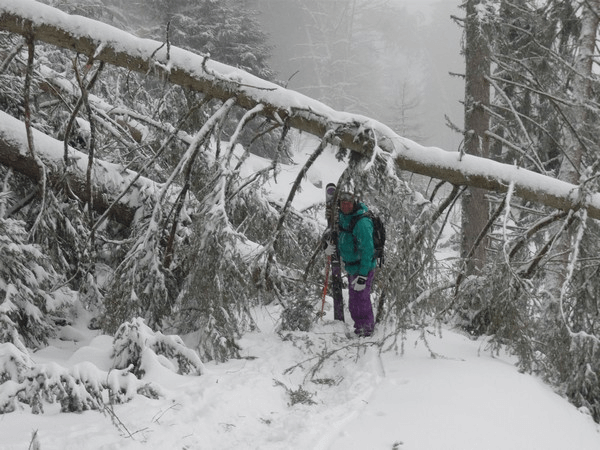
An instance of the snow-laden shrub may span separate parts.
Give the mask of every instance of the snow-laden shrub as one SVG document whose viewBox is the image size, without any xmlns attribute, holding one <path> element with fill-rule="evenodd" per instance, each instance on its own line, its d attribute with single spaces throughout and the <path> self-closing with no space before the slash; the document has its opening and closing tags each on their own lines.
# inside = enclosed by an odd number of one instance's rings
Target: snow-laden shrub
<svg viewBox="0 0 600 450">
<path fill-rule="evenodd" d="M 314 303 L 307 298 L 299 299 L 290 301 L 285 309 L 281 312 L 281 329 L 291 331 L 309 331 L 312 326 L 315 322 L 316 315 L 314 309 Z"/>
<path fill-rule="evenodd" d="M 35 364 L 25 349 L 20 348 L 9 342 L 0 344 L 0 385 L 9 380 L 21 380 L 25 371 Z"/>
<path fill-rule="evenodd" d="M 62 315 L 62 311 L 76 299 L 73 293 L 65 287 L 56 289 L 63 284 L 63 279 L 55 270 L 50 259 L 41 252 L 39 245 L 29 244 L 24 222 L 11 219 L 0 219 L 0 290 L 0 342 L 15 342 L 15 337 L 20 336 L 24 344 L 30 347 L 35 347 L 45 343 L 55 330 L 54 320 Z"/>
<path fill-rule="evenodd" d="M 536 356 L 534 329 L 535 324 L 530 314 L 533 307 L 537 304 L 536 293 L 530 282 L 519 277 L 506 264 L 502 254 L 494 260 L 489 262 L 484 268 L 480 276 L 471 276 L 461 283 L 460 289 L 455 297 L 457 306 L 455 320 L 455 324 L 464 329 L 475 337 L 485 335 L 490 337 L 489 344 L 489 350 L 494 351 L 506 348 L 518 356 L 520 369 L 529 372 L 534 368 Z"/>
<path fill-rule="evenodd" d="M 104 301 L 104 316 L 102 320 L 103 329 L 109 333 L 114 333 L 122 323 L 137 317 L 144 317 L 150 326 L 155 327 L 172 312 L 172 307 L 178 291 L 173 273 L 163 265 L 164 249 L 160 242 L 161 236 L 160 226 L 151 219 L 150 224 L 145 221 L 138 223 L 136 228 L 138 235 L 123 261 L 118 267 L 111 278 L 109 288 Z"/>
<path fill-rule="evenodd" d="M 194 333 L 198 343 L 196 347 L 202 359 L 222 361 L 238 356 L 239 348 L 235 341 L 240 337 L 245 319 L 249 317 L 247 307 L 256 297 L 256 288 L 253 284 L 249 268 L 240 262 L 242 258 L 237 251 L 234 238 L 230 235 L 211 234 L 202 245 L 197 240 L 189 257 L 195 262 L 178 300 L 178 317 L 176 321 L 178 331 L 182 333 Z"/>
<path fill-rule="evenodd" d="M 60 403 L 62 412 L 79 412 L 87 410 L 103 409 L 105 405 L 129 401 L 137 394 L 157 399 L 161 394 L 160 388 L 153 384 L 140 381 L 127 369 L 120 370 L 102 371 L 89 362 L 80 363 L 69 370 L 55 363 L 35 364 L 29 356 L 10 343 L 0 344 L 0 378 L 3 382 L 0 392 L 0 413 L 9 413 L 28 404 L 34 414 L 43 413 L 45 403 Z"/>
<path fill-rule="evenodd" d="M 504 236 L 498 235 L 496 241 L 496 253 L 489 251 L 487 263 L 478 276 L 472 276 L 463 281 L 455 301 L 458 324 L 476 336 L 488 335 L 491 349 L 506 348 L 518 357 L 518 365 L 521 370 L 534 372 L 553 385 L 575 405 L 593 417 L 596 422 L 600 421 L 600 396 L 599 333 L 598 296 L 600 289 L 597 274 L 600 269 L 597 257 L 599 251 L 597 223 L 590 221 L 580 228 L 579 241 L 571 245 L 578 250 L 569 255 L 569 269 L 573 269 L 570 277 L 559 272 L 566 269 L 555 263 L 556 255 L 546 256 L 543 251 L 551 240 L 547 233 L 538 232 L 534 239 L 527 231 L 513 236 L 506 230 Z M 529 229 L 537 229 L 535 225 L 545 223 L 541 219 Z M 507 242 L 505 236 L 513 238 Z"/>
<path fill-rule="evenodd" d="M 599 341 L 588 336 L 581 335 L 579 336 L 573 336 L 573 342 L 569 353 L 572 359 L 572 371 L 566 387 L 566 394 L 571 402 L 576 406 L 590 414 L 597 423 L 600 423 L 600 345 Z"/>
<path fill-rule="evenodd" d="M 180 374 L 202 375 L 204 369 L 203 364 L 195 351 L 187 347 L 179 336 L 173 335 L 165 335 L 160 332 L 154 332 L 145 324 L 143 319 L 137 318 L 129 322 L 122 324 L 114 337 L 113 348 L 114 368 L 123 369 L 130 367 L 136 376 L 143 377 L 146 371 L 146 366 L 151 363 L 145 359 L 159 355 L 165 358 L 174 365 L 163 363 L 164 365 Z"/>
<path fill-rule="evenodd" d="M 600 225 L 594 220 L 588 220 L 580 231 L 577 242 L 572 245 L 577 248 L 578 257 L 574 262 L 572 253 L 570 262 L 573 266 L 573 275 L 567 282 L 560 297 L 552 297 L 547 300 L 544 313 L 537 322 L 536 335 L 540 354 L 545 358 L 539 369 L 542 375 L 560 387 L 573 404 L 591 415 L 596 422 L 600 423 L 600 282 L 598 275 L 600 268 L 598 235 L 600 231 Z"/>
</svg>

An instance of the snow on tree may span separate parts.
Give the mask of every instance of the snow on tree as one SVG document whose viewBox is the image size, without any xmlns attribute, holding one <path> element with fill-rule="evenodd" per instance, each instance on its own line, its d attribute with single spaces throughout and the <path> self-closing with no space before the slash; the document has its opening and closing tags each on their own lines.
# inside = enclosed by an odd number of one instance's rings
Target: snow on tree
<svg viewBox="0 0 600 450">
<path fill-rule="evenodd" d="M 203 365 L 197 354 L 192 350 L 186 347 L 181 338 L 175 335 L 164 335 L 159 332 L 154 332 L 146 325 L 142 319 L 137 318 L 120 326 L 114 338 L 113 349 L 114 368 L 123 369 L 129 368 L 139 378 L 143 377 L 149 366 L 156 360 L 178 374 L 202 375 L 204 371 Z"/>
<path fill-rule="evenodd" d="M 528 200 L 540 202 L 555 208 L 566 210 L 582 202 L 588 209 L 591 217 L 600 216 L 600 195 L 583 193 L 576 185 L 559 182 L 529 171 L 467 155 L 460 155 L 432 147 L 424 147 L 397 135 L 383 124 L 363 116 L 335 111 L 321 103 L 250 75 L 243 71 L 213 61 L 206 57 L 174 48 L 168 54 L 160 42 L 137 38 L 124 32 L 88 19 L 74 18 L 43 5 L 32 11 L 30 2 L 8 1 L 2 5 L 0 24 L 3 29 L 18 33 L 27 33 L 27 24 L 37 20 L 45 26 L 36 27 L 36 38 L 58 46 L 66 46 L 96 59 L 144 73 L 151 69 L 171 82 L 202 92 L 215 98 L 226 99 L 234 95 L 239 106 L 250 109 L 261 103 L 265 106 L 263 115 L 277 124 L 287 122 L 290 126 L 322 137 L 328 129 L 336 130 L 342 147 L 370 156 L 386 157 L 400 169 L 446 180 L 455 184 L 471 185 L 505 193 L 513 182 L 516 194 Z M 83 35 L 79 26 L 82 21 L 89 25 Z"/>
<path fill-rule="evenodd" d="M 237 355 L 236 338 L 254 325 L 247 309 L 263 301 L 287 302 L 291 291 L 302 292 L 297 286 L 310 245 L 316 245 L 319 229 L 307 215 L 292 211 L 289 204 L 302 179 L 297 179 L 285 205 L 273 205 L 259 188 L 261 180 L 277 174 L 278 160 L 248 175 L 241 172 L 248 150 L 235 146 L 243 129 L 258 116 L 281 135 L 275 153 L 280 157 L 289 128 L 308 132 L 320 139 L 310 163 L 329 145 L 338 149 L 339 158 L 349 160 L 349 173 L 369 187 L 381 182 L 387 200 L 401 192 L 401 207 L 394 211 L 379 203 L 396 234 L 379 299 L 387 314 L 385 324 L 394 325 L 397 337 L 405 325 L 446 318 L 463 305 L 441 293 L 460 285 L 462 293 L 475 293 L 495 320 L 482 316 L 482 330 L 510 341 L 526 370 L 543 370 L 543 365 L 570 387 L 570 397 L 595 413 L 596 369 L 592 362 L 597 352 L 596 321 L 578 301 L 563 301 L 557 306 L 564 319 L 558 321 L 552 338 L 562 344 L 587 342 L 570 362 L 571 373 L 560 372 L 556 356 L 532 345 L 544 333 L 535 329 L 560 318 L 533 307 L 540 295 L 539 273 L 554 236 L 515 271 L 514 257 L 532 248 L 526 245 L 552 222 L 563 220 L 564 228 L 578 222 L 577 243 L 587 242 L 586 218 L 600 219 L 600 197 L 592 183 L 575 184 L 551 178 L 538 166 L 520 167 L 472 155 L 424 147 L 393 132 L 389 127 L 368 117 L 337 111 L 322 103 L 235 68 L 160 41 L 140 38 L 95 21 L 69 15 L 32 1 L 5 0 L 0 7 L 0 29 L 25 36 L 25 44 L 6 56 L 4 69 L 11 67 L 13 80 L 18 80 L 19 69 L 26 72 L 26 113 L 19 111 L 18 92 L 10 90 L 6 110 L 26 119 L 27 127 L 4 112 L 0 124 L 0 162 L 46 186 L 64 188 L 86 214 L 81 250 L 90 254 L 84 274 L 96 274 L 92 266 L 99 261 L 115 263 L 106 287 L 95 281 L 88 284 L 104 308 L 104 328 L 119 332 L 119 366 L 132 362 L 139 376 L 153 364 L 178 370 L 182 367 L 169 361 L 182 353 L 176 340 L 164 355 L 157 354 L 168 339 L 163 335 L 153 335 L 146 326 L 195 334 L 201 359 L 224 359 Z M 480 276 L 454 281 L 440 275 L 434 257 L 442 232 L 435 221 L 446 216 L 465 185 L 505 193 L 480 236 L 496 238 L 498 252 L 483 268 Z M 77 133 L 67 130 L 60 142 L 32 129 L 31 120 L 50 133 L 54 122 L 30 116 L 38 107 L 29 96 L 59 84 L 56 67 L 46 70 L 53 58 L 36 59 L 36 41 L 78 52 L 79 58 L 56 56 L 56 62 L 75 60 L 70 74 L 78 96 L 68 120 L 81 126 Z M 174 145 L 163 145 L 160 138 L 143 149 L 145 161 L 134 166 L 157 175 L 157 182 L 97 158 L 96 147 L 108 143 L 105 134 L 125 139 L 126 133 L 146 129 Z M 107 86 L 124 86 L 113 66 L 168 81 L 172 89 L 141 89 L 145 82 L 135 77 L 136 97 L 126 106 L 119 104 L 117 95 L 102 105 Z M 428 199 L 420 197 L 398 180 L 397 170 L 406 170 L 454 184 L 449 195 L 438 201 L 439 184 Z M 513 211 L 530 201 L 560 210 L 536 222 L 520 234 L 512 230 L 522 222 Z M 581 253 L 575 252 L 568 264 L 567 281 L 590 276 L 579 270 Z M 169 115 L 170 100 L 193 113 L 190 117 Z M 43 379 L 55 380 L 59 370 L 29 367 Z M 248 111 L 227 123 L 228 112 L 235 107 Z M 101 215 L 110 209 L 121 222 L 120 228 Z M 87 407 L 94 402 L 82 393 L 74 408 Z M 12 393 L 30 389 L 17 376 Z M 570 287 L 563 283 L 563 299 L 570 299 Z M 138 132 L 129 142 L 145 142 Z M 54 207 L 63 203 L 42 195 Z M 141 346 L 142 339 L 152 343 L 146 351 Z M 97 123 L 110 133 L 98 133 Z M 68 146 L 72 140 L 83 152 Z M 38 402 L 35 392 L 27 401 Z M 53 389 L 68 390 L 51 382 Z M 72 89 L 64 85 L 61 95 Z M 136 144 L 122 147 L 133 151 Z"/>
<path fill-rule="evenodd" d="M 41 252 L 39 246 L 27 243 L 28 235 L 24 223 L 10 219 L 0 219 L 0 277 L 0 341 L 12 343 L 19 347 L 25 346 L 36 348 L 46 343 L 48 338 L 53 336 L 55 328 L 54 322 L 64 320 L 65 310 L 76 301 L 75 293 L 64 286 L 64 280 L 55 270 L 50 259 Z"/>
</svg>

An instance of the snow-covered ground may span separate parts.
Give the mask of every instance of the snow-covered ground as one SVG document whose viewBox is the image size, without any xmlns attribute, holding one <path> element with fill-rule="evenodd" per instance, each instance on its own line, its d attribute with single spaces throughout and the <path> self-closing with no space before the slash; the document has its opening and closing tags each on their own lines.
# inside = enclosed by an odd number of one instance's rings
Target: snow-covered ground
<svg viewBox="0 0 600 450">
<path fill-rule="evenodd" d="M 376 343 L 384 333 L 380 328 L 374 337 L 360 340 L 346 337 L 346 327 L 327 316 L 306 333 L 276 334 L 278 311 L 264 308 L 254 312 L 262 331 L 246 335 L 241 341 L 244 358 L 221 364 L 207 363 L 203 376 L 179 376 L 159 365 L 150 370 L 146 377 L 162 386 L 165 396 L 155 401 L 139 396 L 129 403 L 112 407 L 112 412 L 59 413 L 56 406 L 46 406 L 45 414 L 35 415 L 26 410 L 0 415 L 0 449 L 28 449 L 34 432 L 41 450 L 90 449 L 304 449 L 499 450 L 597 450 L 600 446 L 600 429 L 590 417 L 580 412 L 535 377 L 519 373 L 509 356 L 493 356 L 485 350 L 485 342 L 472 340 L 455 331 L 411 331 L 403 342 L 404 352 L 386 351 L 381 353 Z M 82 361 L 90 361 L 103 370 L 110 369 L 111 338 L 85 329 L 86 317 L 82 315 L 80 322 L 64 330 L 63 338 L 33 355 L 37 362 L 53 362 L 69 367 Z"/>
<path fill-rule="evenodd" d="M 143 379 L 161 385 L 164 396 L 155 401 L 138 395 L 129 403 L 111 406 L 104 412 L 60 413 L 58 405 L 46 405 L 44 414 L 34 415 L 26 410 L 0 415 L 0 449 L 7 450 L 38 448 L 43 450 L 90 449 L 151 450 L 156 449 L 221 450 L 229 449 L 374 450 L 600 450 L 600 427 L 534 376 L 519 373 L 509 355 L 491 355 L 484 341 L 474 341 L 452 330 L 411 330 L 394 351 L 388 338 L 382 353 L 379 345 L 387 331 L 379 328 L 373 337 L 362 340 L 347 337 L 347 325 L 331 321 L 331 311 L 308 332 L 277 334 L 279 311 L 274 307 L 254 311 L 261 331 L 245 335 L 240 342 L 243 358 L 222 364 L 206 363 L 203 376 L 179 376 L 155 360 Z M 104 372 L 111 369 L 112 338 L 87 329 L 89 318 L 83 310 L 77 323 L 62 330 L 61 337 L 33 355 L 36 363 L 48 363 L 70 368 L 82 362 L 93 363 Z M 294 206 L 300 210 L 322 200 L 324 183 L 336 181 L 344 167 L 329 153 L 310 171 Z M 271 188 L 273 200 L 284 202 L 295 175 L 310 151 L 297 153 L 298 167 L 284 169 Z"/>
</svg>

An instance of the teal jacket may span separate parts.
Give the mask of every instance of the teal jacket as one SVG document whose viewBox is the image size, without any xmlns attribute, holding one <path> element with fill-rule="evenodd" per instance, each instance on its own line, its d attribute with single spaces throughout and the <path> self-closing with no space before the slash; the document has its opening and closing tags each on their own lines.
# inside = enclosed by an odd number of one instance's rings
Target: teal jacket
<svg viewBox="0 0 600 450">
<path fill-rule="evenodd" d="M 345 215 L 340 211 L 339 215 L 338 230 L 338 247 L 341 259 L 343 260 L 346 271 L 351 275 L 356 275 L 367 276 L 369 272 L 375 268 L 377 264 L 374 254 L 373 233 L 373 222 L 369 219 L 361 219 L 356 223 L 352 234 L 348 231 L 353 216 L 363 215 L 369 210 L 363 203 L 358 203 L 353 212 L 349 215 Z"/>
</svg>

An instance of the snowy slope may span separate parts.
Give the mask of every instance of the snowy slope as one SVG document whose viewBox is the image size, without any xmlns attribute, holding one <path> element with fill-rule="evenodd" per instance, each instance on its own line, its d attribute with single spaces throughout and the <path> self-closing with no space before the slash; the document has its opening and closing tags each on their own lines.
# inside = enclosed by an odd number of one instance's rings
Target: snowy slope
<svg viewBox="0 0 600 450">
<path fill-rule="evenodd" d="M 177 449 L 346 450 L 361 449 L 378 450 L 595 450 L 600 449 L 600 427 L 535 377 L 519 373 L 510 356 L 491 356 L 484 341 L 474 341 L 452 330 L 408 332 L 405 340 L 397 343 L 399 348 L 381 353 L 378 345 L 387 331 L 380 329 L 368 340 L 348 339 L 345 325 L 331 321 L 331 312 L 308 333 L 277 334 L 277 308 L 254 311 L 261 331 L 246 335 L 240 342 L 243 358 L 222 364 L 206 363 L 203 376 L 178 376 L 157 362 L 144 377 L 162 386 L 163 397 L 154 401 L 141 396 L 126 404 L 111 406 L 105 412 L 59 413 L 57 405 L 46 405 L 45 414 L 35 416 L 26 410 L 0 415 L 0 450 L 29 449 L 34 431 L 41 450 L 144 449 Z M 82 311 L 79 322 L 62 330 L 61 337 L 33 355 L 36 362 L 71 367 L 81 363 L 92 363 L 102 370 L 111 370 L 112 338 L 86 329 L 89 318 Z M 300 210 L 322 200 L 322 185 L 336 180 L 343 168 L 330 153 L 310 171 L 294 206 Z M 297 167 L 285 167 L 276 181 L 269 186 L 273 200 L 283 202 L 299 168 L 312 150 L 296 153 Z M 261 165 L 260 159 L 251 158 L 248 164 Z M 388 337 L 385 348 L 393 344 Z"/>
<path fill-rule="evenodd" d="M 34 430 L 41 449 L 320 449 L 480 450 L 484 449 L 597 450 L 600 446 L 600 429 L 589 417 L 579 412 L 535 377 L 519 373 L 508 356 L 494 357 L 484 350 L 485 344 L 447 329 L 440 333 L 412 331 L 407 334 L 403 354 L 392 351 L 380 353 L 375 343 L 384 331 L 367 340 L 348 339 L 343 324 L 331 322 L 327 317 L 306 334 L 298 332 L 282 336 L 275 332 L 278 311 L 262 309 L 255 312 L 262 331 L 247 335 L 241 342 L 244 358 L 221 364 L 207 363 L 205 374 L 197 377 L 176 375 L 158 364 L 146 376 L 163 387 L 164 397 L 156 401 L 140 397 L 127 404 L 113 406 L 114 416 L 108 413 L 61 414 L 51 405 L 42 416 L 21 411 L 0 416 L 1 449 L 28 449 Z M 83 316 L 81 323 L 65 331 L 62 338 L 81 341 L 57 340 L 48 348 L 33 355 L 38 362 L 53 361 L 66 367 L 87 359 L 107 371 L 110 367 L 111 339 L 86 330 Z M 330 352 L 321 368 L 310 377 L 323 352 Z"/>
</svg>

